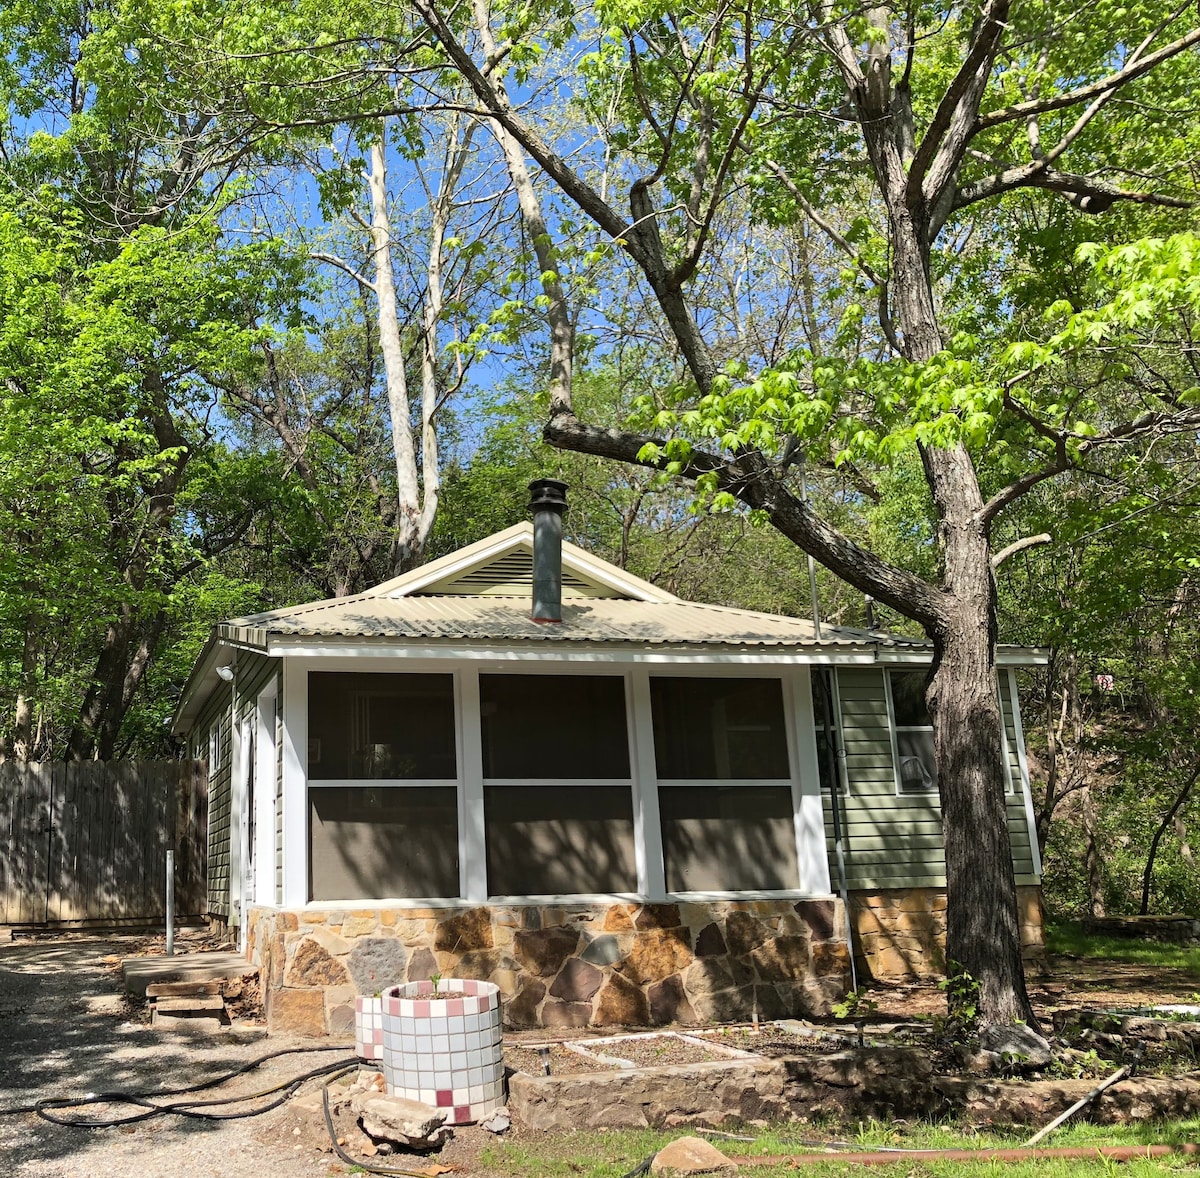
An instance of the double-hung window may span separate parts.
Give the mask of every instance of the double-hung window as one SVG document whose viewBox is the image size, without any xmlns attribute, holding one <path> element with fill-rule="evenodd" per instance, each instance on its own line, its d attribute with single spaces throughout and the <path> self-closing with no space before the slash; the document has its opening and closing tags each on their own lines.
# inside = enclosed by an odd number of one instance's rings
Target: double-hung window
<svg viewBox="0 0 1200 1178">
<path fill-rule="evenodd" d="M 933 726 L 924 700 L 928 673 L 920 671 L 887 671 L 895 741 L 898 790 L 902 794 L 936 793 L 938 785 Z"/>
</svg>

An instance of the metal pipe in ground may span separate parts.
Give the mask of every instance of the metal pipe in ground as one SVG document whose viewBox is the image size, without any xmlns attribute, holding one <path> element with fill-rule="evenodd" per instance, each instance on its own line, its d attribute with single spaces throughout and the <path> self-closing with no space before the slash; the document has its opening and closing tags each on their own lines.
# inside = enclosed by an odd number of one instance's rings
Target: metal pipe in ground
<svg viewBox="0 0 1200 1178">
<path fill-rule="evenodd" d="M 174 866 L 174 850 L 167 850 L 166 855 L 166 943 L 165 954 L 171 956 L 174 952 L 174 905 L 175 901 L 174 892 L 175 875 Z"/>
<path fill-rule="evenodd" d="M 794 1168 L 809 1164 L 848 1163 L 867 1165 L 894 1165 L 901 1162 L 1010 1162 L 1059 1158 L 1071 1160 L 1086 1160 L 1101 1157 L 1117 1162 L 1172 1156 L 1200 1156 L 1200 1144 L 1185 1143 L 1176 1145 L 1164 1144 L 1133 1146 L 1114 1146 L 969 1149 L 897 1150 L 855 1152 L 836 1150 L 826 1152 L 790 1155 L 737 1155 L 735 1160 L 739 1166 L 788 1165 Z"/>
</svg>

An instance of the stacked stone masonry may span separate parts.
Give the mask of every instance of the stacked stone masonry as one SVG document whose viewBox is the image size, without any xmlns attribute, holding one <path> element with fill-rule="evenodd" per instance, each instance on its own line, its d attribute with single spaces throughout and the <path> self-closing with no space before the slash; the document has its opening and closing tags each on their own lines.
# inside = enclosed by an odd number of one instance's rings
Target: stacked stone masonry
<svg viewBox="0 0 1200 1178">
<path fill-rule="evenodd" d="M 850 907 L 854 927 L 856 959 L 861 973 L 872 979 L 891 982 L 944 976 L 945 965 L 946 893 L 944 888 L 906 888 L 872 892 L 851 892 Z M 1018 885 L 1017 894 L 1023 951 L 1027 966 L 1038 967 L 1045 955 L 1041 886 Z"/>
<path fill-rule="evenodd" d="M 391 985 L 442 976 L 491 981 L 501 988 L 508 1027 L 582 1028 L 710 1023 L 826 1014 L 848 987 L 849 961 L 840 902 L 832 899 L 798 901 L 775 900 L 698 903 L 599 903 L 428 908 L 376 907 L 357 909 L 251 910 L 247 953 L 260 967 L 270 1029 L 309 1036 L 353 1036 L 355 996 L 376 994 Z"/>
</svg>

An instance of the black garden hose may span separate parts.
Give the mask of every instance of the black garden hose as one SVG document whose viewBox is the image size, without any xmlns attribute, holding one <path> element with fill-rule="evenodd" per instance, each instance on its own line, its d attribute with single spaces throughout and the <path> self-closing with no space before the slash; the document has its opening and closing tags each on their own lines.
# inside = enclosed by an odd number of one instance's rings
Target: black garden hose
<svg viewBox="0 0 1200 1178">
<path fill-rule="evenodd" d="M 231 1120 L 256 1116 L 280 1106 L 305 1082 L 359 1064 L 357 1057 L 341 1059 L 253 1093 L 208 1100 L 179 1100 L 162 1102 L 162 1098 L 184 1096 L 209 1090 L 256 1069 L 264 1063 L 281 1056 L 314 1052 L 345 1051 L 343 1045 L 283 1049 L 269 1053 L 220 1075 L 195 1084 L 151 1093 L 111 1092 L 89 1093 L 81 1097 L 43 1098 L 30 1105 L 0 1109 L 0 1116 L 34 1113 L 50 1123 L 71 1127 L 104 1128 L 136 1123 L 167 1114 L 202 1120 Z M 56 1110 L 100 1104 L 126 1104 L 140 1110 L 127 1116 L 108 1118 L 57 1115 Z M 254 1110 L 233 1112 L 203 1111 L 263 1098 L 281 1092 L 278 1098 Z"/>
</svg>

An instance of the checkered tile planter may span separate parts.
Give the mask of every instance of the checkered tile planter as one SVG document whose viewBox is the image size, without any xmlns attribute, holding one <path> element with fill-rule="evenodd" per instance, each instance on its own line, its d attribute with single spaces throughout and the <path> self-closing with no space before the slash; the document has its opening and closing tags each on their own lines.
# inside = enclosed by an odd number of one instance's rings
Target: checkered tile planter
<svg viewBox="0 0 1200 1178">
<path fill-rule="evenodd" d="M 490 982 L 441 978 L 436 993 L 462 996 L 430 999 L 435 985 L 427 981 L 408 983 L 385 990 L 382 995 L 383 1069 L 388 1093 L 447 1110 L 448 1124 L 460 1124 L 484 1118 L 504 1103 L 503 1082 L 501 1002 L 499 988 Z"/>
<path fill-rule="evenodd" d="M 355 998 L 355 1034 L 357 1055 L 362 1059 L 378 1061 L 383 1059 L 383 998 L 360 996 Z"/>
</svg>

